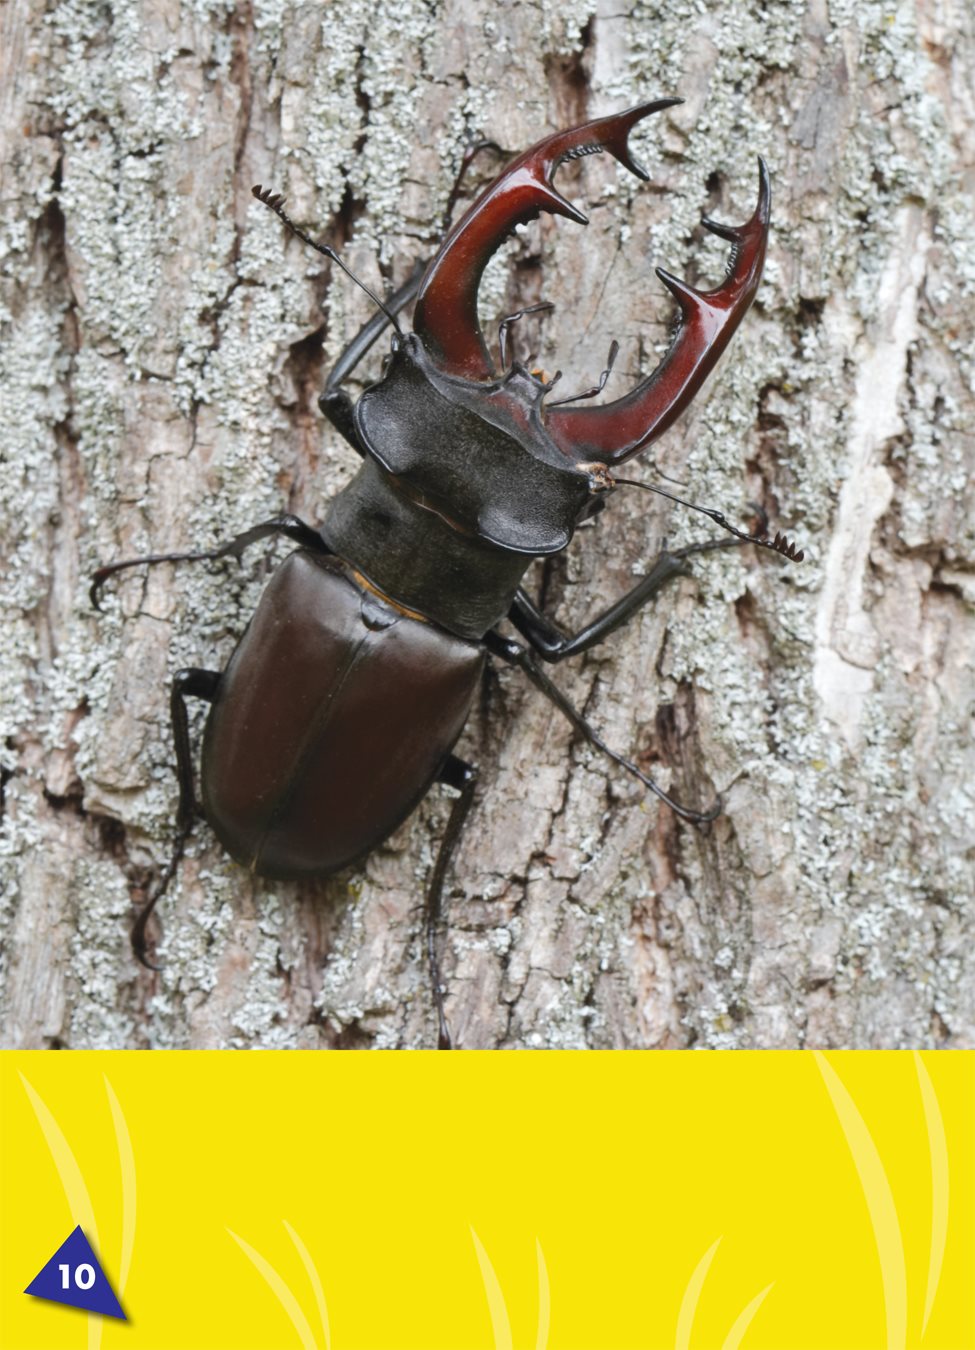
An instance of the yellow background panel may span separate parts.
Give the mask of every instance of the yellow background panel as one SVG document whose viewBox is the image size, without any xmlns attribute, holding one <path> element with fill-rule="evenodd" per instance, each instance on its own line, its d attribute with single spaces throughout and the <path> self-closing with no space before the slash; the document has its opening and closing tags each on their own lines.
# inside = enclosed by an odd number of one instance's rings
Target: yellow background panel
<svg viewBox="0 0 975 1350">
<path fill-rule="evenodd" d="M 683 1350 L 829 1350 L 840 1347 L 975 1350 L 973 1176 L 975 1057 L 968 1054 L 671 1053 L 657 1054 L 48 1053 L 0 1056 L 2 1083 L 2 1350 L 287 1348 L 330 1345 L 335 1350 L 489 1347 L 679 1347 Z M 22 1292 L 78 1222 L 83 1225 L 131 1320 L 124 1324 L 27 1297 Z M 320 1280 L 330 1335 L 327 1342 L 315 1280 Z"/>
</svg>

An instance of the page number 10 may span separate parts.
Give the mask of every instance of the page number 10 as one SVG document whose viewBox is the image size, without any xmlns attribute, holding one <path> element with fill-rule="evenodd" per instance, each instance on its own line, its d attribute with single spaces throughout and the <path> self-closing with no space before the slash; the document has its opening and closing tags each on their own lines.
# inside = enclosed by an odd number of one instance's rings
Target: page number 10
<svg viewBox="0 0 975 1350">
<path fill-rule="evenodd" d="M 74 1283 L 80 1290 L 87 1290 L 91 1288 L 95 1280 L 95 1271 L 89 1263 L 80 1263 L 74 1269 Z M 58 1268 L 61 1275 L 61 1290 L 66 1290 L 70 1288 L 70 1277 L 71 1267 L 67 1264 L 59 1264 Z"/>
</svg>

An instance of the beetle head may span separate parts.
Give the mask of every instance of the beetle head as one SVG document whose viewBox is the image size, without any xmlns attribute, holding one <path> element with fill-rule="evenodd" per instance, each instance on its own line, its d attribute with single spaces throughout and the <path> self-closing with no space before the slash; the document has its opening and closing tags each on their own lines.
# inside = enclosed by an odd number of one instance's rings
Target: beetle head
<svg viewBox="0 0 975 1350">
<path fill-rule="evenodd" d="M 561 162 L 605 150 L 641 179 L 649 176 L 629 151 L 628 134 L 640 120 L 682 101 L 668 97 L 549 136 L 519 156 L 483 192 L 449 232 L 423 275 L 416 305 L 413 334 L 396 338 L 384 380 L 365 393 L 356 411 L 356 426 L 367 449 L 404 486 L 459 527 L 506 548 L 543 555 L 565 546 L 577 521 L 589 511 L 593 494 L 613 486 L 608 467 L 627 460 L 662 434 L 686 408 L 722 353 L 754 297 L 764 265 L 770 213 L 770 186 L 761 160 L 756 211 L 745 225 L 735 228 L 704 219 L 704 226 L 733 245 L 728 276 L 714 291 L 700 292 L 660 268 L 657 273 L 676 298 L 680 312 L 673 342 L 657 369 L 621 400 L 595 407 L 544 406 L 549 385 L 516 362 L 499 376 L 477 321 L 477 292 L 486 263 L 514 227 L 547 212 L 585 224 L 587 219 L 553 187 L 553 176 Z"/>
<path fill-rule="evenodd" d="M 537 556 L 558 551 L 568 544 L 577 521 L 587 508 L 592 488 L 589 474 L 571 463 L 552 440 L 544 425 L 543 401 L 550 386 L 517 362 L 501 376 L 477 381 L 449 372 L 433 359 L 418 333 L 395 338 L 382 381 L 365 391 L 355 408 L 356 431 L 367 451 L 409 496 L 441 515 L 451 526 L 509 551 Z"/>
</svg>

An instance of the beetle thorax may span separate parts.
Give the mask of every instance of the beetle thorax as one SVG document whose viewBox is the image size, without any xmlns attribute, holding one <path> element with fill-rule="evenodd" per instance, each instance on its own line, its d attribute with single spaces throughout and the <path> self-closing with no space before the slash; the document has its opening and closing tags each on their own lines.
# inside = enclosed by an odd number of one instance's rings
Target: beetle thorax
<svg viewBox="0 0 975 1350">
<path fill-rule="evenodd" d="M 536 556 L 558 552 L 567 545 L 591 495 L 590 477 L 571 463 L 548 436 L 543 421 L 543 400 L 548 386 L 517 363 L 497 381 L 475 381 L 444 374 L 415 334 L 396 339 L 383 379 L 364 393 L 355 410 L 356 427 L 366 451 L 404 490 L 429 509 L 437 511 L 454 528 L 501 549 Z"/>
</svg>

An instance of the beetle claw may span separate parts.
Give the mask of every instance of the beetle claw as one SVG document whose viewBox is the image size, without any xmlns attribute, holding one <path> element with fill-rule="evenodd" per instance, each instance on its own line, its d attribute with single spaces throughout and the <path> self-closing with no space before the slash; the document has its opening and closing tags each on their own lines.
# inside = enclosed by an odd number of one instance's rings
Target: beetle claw
<svg viewBox="0 0 975 1350">
<path fill-rule="evenodd" d="M 732 243 L 741 242 L 741 228 L 724 224 L 705 216 L 701 218 L 701 225 L 711 233 Z"/>
<path fill-rule="evenodd" d="M 140 949 L 133 944 L 133 951 L 136 958 L 143 967 L 154 972 L 160 972 L 163 968 L 162 964 L 157 964 L 149 960 L 144 947 Z"/>
<path fill-rule="evenodd" d="M 93 573 L 91 582 L 88 593 L 91 606 L 97 612 L 101 613 L 100 594 L 107 576 L 107 569 L 103 567 L 98 569 Z"/>
<path fill-rule="evenodd" d="M 688 406 L 721 355 L 754 298 L 763 272 L 769 229 L 771 188 L 767 166 L 759 157 L 759 196 L 754 212 L 747 222 L 738 228 L 704 218 L 704 227 L 733 245 L 727 278 L 714 290 L 700 291 L 661 267 L 655 273 L 675 297 L 681 314 L 675 339 L 658 367 L 634 390 L 614 402 L 594 408 L 564 408 L 550 414 L 546 427 L 559 448 L 574 461 L 600 459 L 613 465 L 626 461 L 664 433 Z"/>
<path fill-rule="evenodd" d="M 449 374 L 474 379 L 491 379 L 494 368 L 477 320 L 477 292 L 483 270 L 495 250 L 517 224 L 529 221 L 544 211 L 586 224 L 586 216 L 553 187 L 552 178 L 562 162 L 605 150 L 637 176 L 646 179 L 647 171 L 630 153 L 628 138 L 634 126 L 649 115 L 683 102 L 678 98 L 664 98 L 548 136 L 516 158 L 481 195 L 448 234 L 424 274 L 414 316 L 414 329 L 441 367 Z"/>
<path fill-rule="evenodd" d="M 140 912 L 133 923 L 130 935 L 130 942 L 133 953 L 141 965 L 147 969 L 158 972 L 163 968 L 149 959 L 146 935 L 147 923 L 155 903 L 155 897 L 146 904 Z"/>
</svg>

